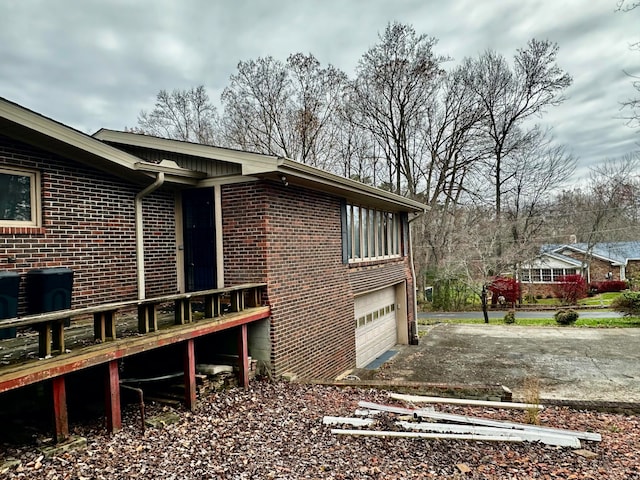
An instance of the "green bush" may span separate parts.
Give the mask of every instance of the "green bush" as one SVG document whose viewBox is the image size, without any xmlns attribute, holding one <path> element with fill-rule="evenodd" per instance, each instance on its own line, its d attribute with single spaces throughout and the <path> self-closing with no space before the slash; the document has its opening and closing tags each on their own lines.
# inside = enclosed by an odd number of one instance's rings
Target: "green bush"
<svg viewBox="0 0 640 480">
<path fill-rule="evenodd" d="M 565 309 L 557 311 L 554 315 L 554 318 L 557 324 L 562 325 L 572 325 L 578 320 L 579 316 L 578 312 L 572 309 Z"/>
<path fill-rule="evenodd" d="M 515 310 L 511 309 L 505 315 L 503 320 L 505 324 L 515 324 L 516 322 L 515 314 Z"/>
<path fill-rule="evenodd" d="M 620 296 L 616 298 L 612 301 L 611 306 L 615 311 L 622 313 L 626 316 L 640 316 L 640 292 L 623 292 Z"/>
</svg>

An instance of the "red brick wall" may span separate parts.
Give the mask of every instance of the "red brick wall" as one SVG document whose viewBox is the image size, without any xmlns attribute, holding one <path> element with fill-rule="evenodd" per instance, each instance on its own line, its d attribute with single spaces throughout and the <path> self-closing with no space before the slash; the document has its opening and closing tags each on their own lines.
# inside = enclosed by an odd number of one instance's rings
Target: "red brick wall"
<svg viewBox="0 0 640 480">
<path fill-rule="evenodd" d="M 178 292 L 176 263 L 177 259 L 176 245 L 175 202 L 173 194 L 160 189 L 143 199 L 144 236 L 146 298 Z"/>
<path fill-rule="evenodd" d="M 252 183 L 223 187 L 223 215 L 225 254 L 225 283 L 260 279 L 250 271 L 263 265 L 268 284 L 268 298 L 272 311 L 271 337 L 272 347 L 272 364 L 276 375 L 292 372 L 302 378 L 331 378 L 355 365 L 355 337 L 353 296 L 349 284 L 347 266 L 342 264 L 342 247 L 339 199 L 296 187 L 267 183 Z M 227 256 L 239 244 L 243 250 L 242 254 Z"/>
<path fill-rule="evenodd" d="M 536 298 L 555 298 L 556 296 L 554 292 L 554 284 L 546 283 L 525 283 L 527 282 L 521 284 L 521 291 L 523 299 L 528 295 L 532 295 Z"/>
<path fill-rule="evenodd" d="M 223 255 L 224 261 L 224 277 L 226 286 L 248 283 L 263 283 L 267 281 L 267 243 L 266 236 L 267 210 L 269 205 L 268 194 L 265 185 L 257 182 L 247 184 L 229 185 L 222 188 Z"/>
<path fill-rule="evenodd" d="M 0 165 L 40 170 L 43 230 L 31 229 L 23 233 L 9 233 L 5 229 L 0 235 L 0 268 L 23 274 L 32 269 L 54 267 L 67 267 L 75 271 L 71 306 L 78 307 L 99 303 L 137 298 L 136 276 L 134 197 L 141 188 L 64 158 L 0 136 Z M 144 210 L 147 221 L 145 232 L 145 243 L 147 263 L 147 293 L 174 292 L 177 284 L 175 270 L 175 235 L 173 223 L 173 195 L 157 192 L 145 199 Z M 20 314 L 24 313 L 24 295 L 21 294 Z M 16 257 L 16 263 L 7 263 L 8 256 Z"/>
<path fill-rule="evenodd" d="M 342 263 L 341 199 L 308 190 L 266 182 L 255 182 L 224 186 L 222 190 L 225 271 L 225 284 L 252 282 L 268 282 L 268 301 L 272 310 L 271 326 L 272 364 L 275 374 L 294 373 L 302 378 L 331 378 L 355 366 L 354 295 L 407 280 L 409 319 L 414 320 L 413 297 L 414 287 L 407 257 L 377 263 L 346 265 Z"/>
</svg>

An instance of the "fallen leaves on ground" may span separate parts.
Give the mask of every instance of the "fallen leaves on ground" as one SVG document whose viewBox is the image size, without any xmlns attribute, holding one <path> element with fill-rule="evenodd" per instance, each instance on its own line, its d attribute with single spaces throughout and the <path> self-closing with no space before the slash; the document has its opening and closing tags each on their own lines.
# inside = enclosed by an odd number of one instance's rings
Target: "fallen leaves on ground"
<svg viewBox="0 0 640 480">
<path fill-rule="evenodd" d="M 238 388 L 212 394 L 200 399 L 195 412 L 182 411 L 179 423 L 142 431 L 135 404 L 125 409 L 124 428 L 111 436 L 103 431 L 102 427 L 75 426 L 74 434 L 87 437 L 87 448 L 46 458 L 34 447 L 1 447 L 0 464 L 10 458 L 16 460 L 10 467 L 0 468 L 0 478 L 17 479 L 127 479 L 142 478 L 185 479 L 428 479 L 437 478 L 460 479 L 640 479 L 640 417 L 572 410 L 565 408 L 547 408 L 540 414 L 540 423 L 545 426 L 601 433 L 603 442 L 583 442 L 582 449 L 595 453 L 595 458 L 586 458 L 569 448 L 551 447 L 536 443 L 509 444 L 439 440 L 337 436 L 321 423 L 324 415 L 353 416 L 360 400 L 399 405 L 384 392 L 375 390 L 255 381 L 247 391 Z M 437 410 L 519 422 L 523 421 L 524 413 L 510 410 L 438 405 Z"/>
</svg>

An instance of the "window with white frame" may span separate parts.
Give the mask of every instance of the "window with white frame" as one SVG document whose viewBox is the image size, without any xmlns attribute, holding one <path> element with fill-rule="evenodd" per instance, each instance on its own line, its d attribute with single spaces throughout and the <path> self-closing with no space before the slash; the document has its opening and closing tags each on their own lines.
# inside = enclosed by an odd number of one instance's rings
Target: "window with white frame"
<svg viewBox="0 0 640 480">
<path fill-rule="evenodd" d="M 561 277 L 568 275 L 574 275 L 579 273 L 579 270 L 574 268 L 556 268 L 552 269 L 546 268 L 534 268 L 530 269 L 525 269 L 521 271 L 520 278 L 522 282 L 545 283 L 558 282 Z"/>
<path fill-rule="evenodd" d="M 0 226 L 18 227 L 29 226 L 40 226 L 40 184 L 39 173 L 35 171 L 0 167 Z"/>
<path fill-rule="evenodd" d="M 349 262 L 382 259 L 400 256 L 402 252 L 401 241 L 401 234 L 402 220 L 399 214 L 348 204 L 346 208 L 347 250 Z"/>
</svg>

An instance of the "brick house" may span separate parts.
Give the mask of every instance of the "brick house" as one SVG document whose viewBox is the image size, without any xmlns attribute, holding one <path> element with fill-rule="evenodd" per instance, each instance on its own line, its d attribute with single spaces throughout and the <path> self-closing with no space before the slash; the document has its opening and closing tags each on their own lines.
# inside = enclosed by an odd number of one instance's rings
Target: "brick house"
<svg viewBox="0 0 640 480">
<path fill-rule="evenodd" d="M 415 279 L 412 267 L 409 221 L 426 207 L 417 202 L 283 158 L 108 130 L 89 136 L 0 97 L 0 213 L 1 269 L 24 275 L 35 268 L 66 267 L 74 272 L 72 308 L 251 283 L 266 283 L 261 301 L 270 308 L 269 317 L 248 325 L 248 353 L 273 375 L 293 374 L 303 378 L 332 378 L 355 367 L 362 367 L 396 344 L 416 343 Z M 24 288 L 21 283 L 18 317 L 25 313 Z"/>
<path fill-rule="evenodd" d="M 571 274 L 582 274 L 588 283 L 612 280 L 630 281 L 632 287 L 637 286 L 640 279 L 640 242 L 608 242 L 591 245 L 580 243 L 576 243 L 557 245 L 544 245 L 541 249 L 541 254 L 532 262 L 521 266 L 519 275 L 524 295 L 530 294 L 536 296 L 553 296 L 553 286 L 558 277 Z"/>
</svg>

